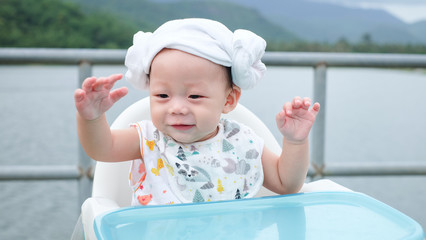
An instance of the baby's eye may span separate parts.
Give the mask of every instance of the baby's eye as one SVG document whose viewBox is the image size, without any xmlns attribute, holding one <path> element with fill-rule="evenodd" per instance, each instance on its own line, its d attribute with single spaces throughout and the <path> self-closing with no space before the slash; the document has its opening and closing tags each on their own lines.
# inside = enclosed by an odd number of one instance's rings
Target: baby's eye
<svg viewBox="0 0 426 240">
<path fill-rule="evenodd" d="M 158 94 L 157 97 L 162 98 L 168 98 L 168 95 L 166 94 Z"/>
<path fill-rule="evenodd" d="M 189 98 L 194 99 L 198 99 L 203 97 L 200 95 L 190 95 Z"/>
</svg>

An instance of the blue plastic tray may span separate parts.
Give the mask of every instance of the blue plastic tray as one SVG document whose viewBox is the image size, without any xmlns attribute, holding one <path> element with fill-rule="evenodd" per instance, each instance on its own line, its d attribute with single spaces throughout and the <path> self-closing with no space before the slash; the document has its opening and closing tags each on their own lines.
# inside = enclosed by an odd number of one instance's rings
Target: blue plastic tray
<svg viewBox="0 0 426 240">
<path fill-rule="evenodd" d="M 419 224 L 407 216 L 385 204 L 363 194 L 347 192 L 320 192 L 261 198 L 208 203 L 165 206 L 134 207 L 124 208 L 98 216 L 95 220 L 95 231 L 98 239 L 145 239 L 149 240 L 162 239 L 230 239 L 234 240 L 241 239 L 354 239 L 424 239 L 424 232 Z"/>
</svg>

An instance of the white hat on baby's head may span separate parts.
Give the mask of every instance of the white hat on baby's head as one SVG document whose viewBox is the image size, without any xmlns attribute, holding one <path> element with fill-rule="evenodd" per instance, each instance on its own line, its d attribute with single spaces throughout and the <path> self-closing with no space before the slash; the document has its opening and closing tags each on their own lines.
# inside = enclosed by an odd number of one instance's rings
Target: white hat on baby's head
<svg viewBox="0 0 426 240">
<path fill-rule="evenodd" d="M 137 88 L 142 89 L 146 89 L 148 85 L 148 77 L 152 60 L 162 49 L 167 48 L 176 49 L 204 58 L 213 62 L 227 67 L 231 67 L 233 82 L 239 87 L 243 89 L 249 89 L 255 86 L 262 77 L 266 69 L 265 65 L 260 61 L 265 51 L 266 43 L 262 38 L 250 31 L 240 29 L 233 32 L 229 30 L 226 26 L 216 21 L 205 19 L 192 18 L 170 21 L 165 23 L 152 33 L 140 31 L 134 35 L 133 44 L 128 50 L 125 60 L 125 64 L 128 70 L 125 76 L 130 83 Z"/>
</svg>

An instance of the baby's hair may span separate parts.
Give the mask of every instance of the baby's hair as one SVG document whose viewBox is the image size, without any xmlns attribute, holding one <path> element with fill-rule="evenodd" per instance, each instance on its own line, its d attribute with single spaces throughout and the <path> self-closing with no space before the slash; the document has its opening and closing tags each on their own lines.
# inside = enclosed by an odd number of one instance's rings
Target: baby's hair
<svg viewBox="0 0 426 240">
<path fill-rule="evenodd" d="M 225 67 L 226 69 L 228 85 L 229 88 L 233 88 L 234 84 L 232 76 L 232 71 L 231 67 Z"/>
</svg>

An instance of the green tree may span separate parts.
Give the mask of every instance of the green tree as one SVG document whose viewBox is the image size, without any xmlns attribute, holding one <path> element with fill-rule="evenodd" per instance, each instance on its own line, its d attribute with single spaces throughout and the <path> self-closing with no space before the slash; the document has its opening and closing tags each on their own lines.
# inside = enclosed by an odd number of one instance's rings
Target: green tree
<svg viewBox="0 0 426 240">
<path fill-rule="evenodd" d="M 127 22 L 125 22 L 116 16 L 107 13 L 97 12 L 89 15 L 84 13 L 76 4 L 54 0 L 21 0 L 17 1 L 13 0 L 0 0 L 0 47 L 46 47 L 85 48 L 126 48 L 131 45 L 132 35 L 136 32 L 137 27 Z"/>
</svg>

